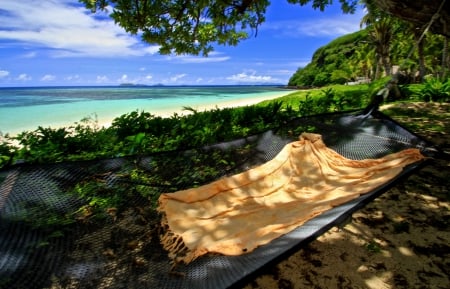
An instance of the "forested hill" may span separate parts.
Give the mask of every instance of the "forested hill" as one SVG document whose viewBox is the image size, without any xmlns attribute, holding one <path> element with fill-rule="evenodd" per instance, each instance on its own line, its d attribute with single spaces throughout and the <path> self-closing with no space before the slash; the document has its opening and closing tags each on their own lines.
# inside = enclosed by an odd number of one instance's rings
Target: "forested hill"
<svg viewBox="0 0 450 289">
<path fill-rule="evenodd" d="M 328 44 L 316 50 L 310 63 L 305 68 L 299 68 L 289 80 L 289 86 L 323 86 L 332 83 L 336 83 L 341 84 L 359 77 L 358 73 L 360 72 L 363 65 L 360 54 L 369 49 L 364 48 L 368 45 L 368 35 L 366 30 L 362 30 L 357 32 L 340 37 L 332 41 Z"/>
<path fill-rule="evenodd" d="M 316 50 L 311 61 L 307 66 L 299 68 L 290 79 L 288 85 L 300 87 L 319 87 L 331 84 L 342 84 L 355 81 L 373 80 L 391 74 L 401 65 L 403 71 L 411 81 L 419 81 L 426 73 L 440 76 L 443 68 L 442 61 L 443 57 L 444 37 L 429 33 L 423 38 L 421 50 L 422 58 L 418 55 L 418 49 L 407 59 L 408 54 L 415 45 L 417 38 L 406 25 L 386 25 L 385 29 L 390 32 L 389 38 L 379 32 L 375 33 L 368 28 L 339 37 L 328 44 Z"/>
</svg>

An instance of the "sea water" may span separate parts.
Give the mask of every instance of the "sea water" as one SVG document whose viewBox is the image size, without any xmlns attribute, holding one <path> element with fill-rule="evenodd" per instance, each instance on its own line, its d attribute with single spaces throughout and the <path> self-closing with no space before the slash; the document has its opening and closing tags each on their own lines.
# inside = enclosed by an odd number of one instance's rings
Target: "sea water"
<svg viewBox="0 0 450 289">
<path fill-rule="evenodd" d="M 220 107 L 221 104 L 254 99 L 269 98 L 289 93 L 281 87 L 261 86 L 244 86 L 158 87 L 137 86 L 127 87 L 120 86 L 116 87 L 48 87 L 26 88 L 0 88 L 0 131 L 3 135 L 7 133 L 13 135 L 25 131 L 36 130 L 39 126 L 46 127 L 58 127 L 69 126 L 79 122 L 84 118 L 94 118 L 101 124 L 109 123 L 115 118 L 133 111 L 145 111 L 155 115 L 168 116 L 182 111 L 183 107 L 190 107 L 195 109 L 214 106 Z"/>
</svg>

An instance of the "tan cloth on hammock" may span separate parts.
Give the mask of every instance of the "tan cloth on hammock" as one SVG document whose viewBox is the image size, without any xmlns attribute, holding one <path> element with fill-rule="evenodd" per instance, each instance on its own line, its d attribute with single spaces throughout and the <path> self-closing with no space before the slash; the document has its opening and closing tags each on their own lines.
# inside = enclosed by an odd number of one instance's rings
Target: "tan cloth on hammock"
<svg viewBox="0 0 450 289">
<path fill-rule="evenodd" d="M 401 172 L 403 167 L 424 158 L 417 149 L 408 149 L 379 159 L 353 160 L 345 158 L 331 149 L 327 148 L 319 134 L 303 133 L 298 141 L 287 144 L 273 160 L 245 172 L 221 179 L 200 187 L 161 195 L 159 199 L 159 210 L 163 215 L 162 224 L 165 229 L 161 239 L 164 248 L 169 251 L 169 257 L 176 262 L 189 263 L 198 257 L 207 253 L 218 253 L 226 255 L 239 255 L 253 250 L 257 247 L 291 231 L 316 215 L 360 196 L 387 182 Z"/>
</svg>

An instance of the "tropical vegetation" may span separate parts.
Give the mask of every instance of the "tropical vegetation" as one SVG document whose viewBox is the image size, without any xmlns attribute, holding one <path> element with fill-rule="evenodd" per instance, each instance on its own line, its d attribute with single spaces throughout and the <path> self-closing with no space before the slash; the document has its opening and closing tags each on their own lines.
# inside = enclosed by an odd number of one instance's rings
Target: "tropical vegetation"
<svg viewBox="0 0 450 289">
<path fill-rule="evenodd" d="M 207 55 L 214 49 L 213 45 L 236 45 L 258 32 L 258 28 L 265 20 L 266 8 L 271 4 L 269 0 L 214 1 L 208 0 L 196 1 L 174 0 L 139 1 L 125 0 L 80 0 L 90 11 L 105 10 L 113 6 L 110 16 L 129 33 L 141 36 L 143 41 L 158 45 L 161 54 L 200 54 Z M 323 10 L 333 3 L 329 0 L 286 0 L 290 3 L 304 5 L 311 4 L 313 8 Z M 339 0 L 343 12 L 349 13 L 354 12 L 358 4 L 359 0 Z"/>
<path fill-rule="evenodd" d="M 338 38 L 315 52 L 311 64 L 298 70 L 288 83 L 296 86 L 321 87 L 307 90 L 300 90 L 281 98 L 251 106 L 200 111 L 187 107 L 188 115 L 175 114 L 167 118 L 159 117 L 144 111 L 133 111 L 114 119 L 110 127 L 100 127 L 94 117 L 85 118 L 69 127 L 59 128 L 39 127 L 35 130 L 22 132 L 16 136 L 0 135 L 0 167 L 6 170 L 20 163 L 35 164 L 44 164 L 68 161 L 97 160 L 108 158 L 125 158 L 130 161 L 115 176 L 118 180 L 113 186 L 109 174 L 93 174 L 67 189 L 64 193 L 73 196 L 79 201 L 71 212 L 63 214 L 59 211 L 36 207 L 30 209 L 24 206 L 24 217 L 32 229 L 48 230 L 48 241 L 63 236 L 66 229 L 73 223 L 117 218 L 127 207 L 131 198 L 144 198 L 154 214 L 159 193 L 148 184 L 164 184 L 166 191 L 174 191 L 190 185 L 200 184 L 220 176 L 218 169 L 231 167 L 243 155 L 252 151 L 245 148 L 237 153 L 222 152 L 205 155 L 194 151 L 207 145 L 236 139 L 280 127 L 292 118 L 314 114 L 364 108 L 390 79 L 393 66 L 399 65 L 407 80 L 398 84 L 399 96 L 394 100 L 450 102 L 450 80 L 446 77 L 448 60 L 446 43 L 443 37 L 417 31 L 397 20 L 369 9 L 372 13 L 363 21 L 366 28 L 358 32 Z M 161 52 L 206 54 L 212 50 L 211 42 L 234 45 L 248 36 L 244 30 L 248 28 L 256 29 L 263 20 L 263 13 L 269 1 L 216 1 L 219 5 L 206 9 L 208 1 L 170 1 L 173 6 L 158 5 L 169 1 L 83 0 L 90 9 L 103 9 L 109 4 L 114 4 L 116 9 L 112 16 L 131 33 L 143 32 L 144 39 L 149 42 L 161 44 Z M 158 156 L 158 152 L 177 151 L 191 149 L 195 152 L 178 161 Z M 147 14 L 151 7 L 161 18 L 160 26 L 155 26 Z M 146 164 L 152 168 L 151 173 L 138 165 L 143 158 L 149 155 L 155 156 Z M 323 10 L 331 1 L 322 0 L 313 0 L 313 6 Z M 343 10 L 351 11 L 357 1 L 343 1 Z M 350 81 L 370 79 L 370 83 L 347 85 Z M 287 0 L 292 3 L 307 4 L 312 0 Z M 189 169 L 184 169 L 179 164 L 188 159 Z M 191 31 L 197 36 L 198 42 L 192 43 Z M 413 54 L 409 55 L 410 46 L 418 45 Z M 212 17 L 212 22 L 203 20 L 205 16 Z M 41 242 L 39 246 L 47 246 L 46 242 Z M 417 41 L 425 35 L 424 41 Z M 373 251 L 378 248 L 367 247 Z"/>
<path fill-rule="evenodd" d="M 129 156 L 140 156 L 158 152 L 194 148 L 244 137 L 278 127 L 292 118 L 314 114 L 364 108 L 372 98 L 387 82 L 385 78 L 370 84 L 350 85 L 335 85 L 309 90 L 300 90 L 286 96 L 270 101 L 265 101 L 256 105 L 237 108 L 228 108 L 200 111 L 188 107 L 184 108 L 192 113 L 184 115 L 174 114 L 166 119 L 143 111 L 133 111 L 114 119 L 110 127 L 100 127 L 94 118 L 88 117 L 71 126 L 61 128 L 39 127 L 33 131 L 26 131 L 14 136 L 4 135 L 0 141 L 0 168 L 22 162 L 33 163 L 49 163 L 65 161 L 85 160 Z M 439 101 L 450 102 L 450 80 L 443 82 L 435 78 L 429 78 L 423 84 L 399 85 L 402 100 Z"/>
<path fill-rule="evenodd" d="M 339 84 L 355 82 L 368 82 L 396 74 L 401 74 L 403 83 L 421 82 L 427 74 L 444 80 L 447 78 L 450 67 L 450 60 L 448 56 L 448 39 L 444 36 L 429 33 L 425 27 L 417 27 L 387 14 L 377 8 L 372 1 L 363 1 L 367 9 L 367 13 L 361 21 L 361 26 L 365 28 L 357 32 L 340 37 L 320 48 L 314 53 L 311 63 L 304 67 L 299 68 L 289 80 L 289 86 L 310 87 L 318 87 L 331 84 Z"/>
</svg>

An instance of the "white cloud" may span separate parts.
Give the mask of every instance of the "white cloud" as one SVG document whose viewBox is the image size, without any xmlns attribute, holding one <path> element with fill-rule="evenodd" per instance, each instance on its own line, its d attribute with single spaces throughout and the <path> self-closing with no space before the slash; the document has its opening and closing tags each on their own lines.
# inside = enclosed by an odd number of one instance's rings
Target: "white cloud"
<svg viewBox="0 0 450 289">
<path fill-rule="evenodd" d="M 0 70 L 0 78 L 3 78 L 9 75 L 10 74 L 9 71 L 4 70 Z"/>
<path fill-rule="evenodd" d="M 65 77 L 65 80 L 72 81 L 76 81 L 80 79 L 80 77 L 77 73 L 76 75 L 72 75 Z"/>
<path fill-rule="evenodd" d="M 177 75 L 170 77 L 169 81 L 174 83 L 183 78 L 187 75 L 185 74 L 177 74 Z"/>
<path fill-rule="evenodd" d="M 333 17 L 329 17 L 325 18 L 317 17 L 307 20 L 303 19 L 272 22 L 262 26 L 261 29 L 274 30 L 279 31 L 279 35 L 292 38 L 305 36 L 316 37 L 336 37 L 360 30 L 360 21 L 363 15 L 363 14 L 360 10 L 359 13 L 353 14 L 338 14 Z"/>
<path fill-rule="evenodd" d="M 148 75 L 142 76 L 139 77 L 135 79 L 133 83 L 140 84 L 151 84 L 153 80 L 153 76 L 149 74 Z"/>
<path fill-rule="evenodd" d="M 240 73 L 227 77 L 226 79 L 234 82 L 243 83 L 272 83 L 280 81 L 276 79 L 271 76 L 257 75 L 256 71 L 250 70 L 249 71 Z"/>
<path fill-rule="evenodd" d="M 33 1 L 32 5 L 29 1 L 3 0 L 1 9 L 5 12 L 0 14 L 0 22 L 2 26 L 0 30 L 0 39 L 7 39 L 31 46 L 44 47 L 54 50 L 54 57 L 94 56 L 99 57 L 140 56 L 157 53 L 159 47 L 145 45 L 136 38 L 128 34 L 108 17 L 96 17 L 83 7 L 78 5 L 77 1 L 71 0 L 61 0 Z"/>
<path fill-rule="evenodd" d="M 118 82 L 123 82 L 121 83 L 125 82 L 129 82 L 130 80 L 128 78 L 127 74 L 123 74 L 121 78 L 118 79 Z"/>
<path fill-rule="evenodd" d="M 48 74 L 46 75 L 44 75 L 41 79 L 41 81 L 54 81 L 56 78 L 56 76 Z"/>
<path fill-rule="evenodd" d="M 105 83 L 109 82 L 109 78 L 106 76 L 102 75 L 98 75 L 96 78 L 96 83 Z"/>
<path fill-rule="evenodd" d="M 29 81 L 33 78 L 32 77 L 24 73 L 22 74 L 20 74 L 16 79 L 16 80 L 21 81 Z"/>
</svg>

